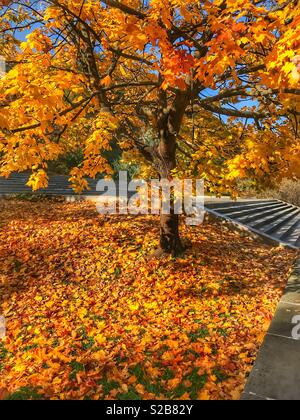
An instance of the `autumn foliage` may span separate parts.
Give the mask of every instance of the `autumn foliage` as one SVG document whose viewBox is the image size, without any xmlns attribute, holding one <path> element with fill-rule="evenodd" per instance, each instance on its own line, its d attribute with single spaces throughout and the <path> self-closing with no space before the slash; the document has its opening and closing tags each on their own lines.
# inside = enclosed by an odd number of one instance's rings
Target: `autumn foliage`
<svg viewBox="0 0 300 420">
<path fill-rule="evenodd" d="M 289 269 L 295 257 L 294 251 L 277 249 L 229 231 L 219 223 L 207 223 L 199 228 L 186 228 L 184 233 L 193 246 L 182 259 L 148 259 L 149 248 L 157 245 L 157 222 L 154 217 L 107 217 L 98 215 L 92 204 L 32 203 L 17 201 L 0 201 L 0 312 L 6 316 L 9 327 L 5 340 L 0 342 L 0 398 L 105 399 L 238 399 L 243 389 L 246 375 L 250 371 L 259 347 L 286 282 Z"/>
<path fill-rule="evenodd" d="M 77 192 L 87 187 L 86 177 L 113 172 L 104 155 L 115 143 L 126 152 L 127 158 L 137 161 L 142 159 L 147 167 L 163 178 L 170 178 L 176 170 L 180 172 L 186 167 L 186 159 L 192 160 L 193 173 L 208 180 L 208 186 L 213 193 L 234 192 L 236 181 L 248 177 L 256 184 L 262 181 L 277 182 L 281 177 L 299 177 L 299 62 L 300 44 L 299 35 L 300 9 L 298 0 L 259 1 L 243 0 L 194 1 L 190 0 L 151 0 L 97 1 L 52 0 L 28 3 L 3 1 L 0 22 L 3 43 L 11 45 L 9 51 L 2 46 L 3 54 L 12 61 L 12 68 L 0 84 L 1 175 L 8 176 L 11 172 L 29 169 L 33 171 L 29 184 L 34 189 L 47 186 L 47 162 L 57 159 L 71 147 L 79 135 L 84 157 L 80 165 L 72 169 L 70 179 Z M 162 242 L 167 252 L 174 251 L 178 243 L 178 219 L 173 215 L 167 223 L 162 223 Z M 221 116 L 226 127 L 223 138 L 216 143 L 217 124 L 211 133 L 201 126 L 201 118 Z M 16 34 L 22 29 L 27 31 L 27 41 L 20 43 Z M 200 121 L 200 130 L 195 130 L 195 117 Z M 187 136 L 182 136 L 183 129 L 190 126 Z"/>
<path fill-rule="evenodd" d="M 8 177 L 13 172 L 31 171 L 29 186 L 36 190 L 47 186 L 49 165 L 71 151 L 80 149 L 83 158 L 70 172 L 70 183 L 78 194 L 88 187 L 87 177 L 111 176 L 114 172 L 106 155 L 116 149 L 122 154 L 122 164 L 136 164 L 143 178 L 204 178 L 208 193 L 237 195 L 240 182 L 247 181 L 253 189 L 274 185 L 284 178 L 299 178 L 300 52 L 300 5 L 298 0 L 259 1 L 255 0 L 58 0 L 24 1 L 0 0 L 0 54 L 6 59 L 8 72 L 0 81 L 0 176 Z M 295 257 L 294 251 L 277 249 L 230 230 L 220 223 L 212 222 L 194 228 L 183 226 L 183 233 L 190 246 L 185 249 L 179 235 L 179 218 L 173 211 L 161 217 L 159 228 L 156 217 L 99 216 L 91 204 L 46 202 L 32 203 L 1 200 L 0 208 L 0 314 L 4 314 L 9 326 L 6 338 L 0 342 L 0 399 L 235 399 L 239 397 L 269 323 Z M 153 258 L 152 250 L 158 248 L 165 258 Z"/>
</svg>

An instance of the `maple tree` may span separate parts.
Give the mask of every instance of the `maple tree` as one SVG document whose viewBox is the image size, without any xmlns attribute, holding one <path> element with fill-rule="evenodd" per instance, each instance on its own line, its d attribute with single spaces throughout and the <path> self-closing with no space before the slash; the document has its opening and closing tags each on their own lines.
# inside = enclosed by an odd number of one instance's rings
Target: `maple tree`
<svg viewBox="0 0 300 420">
<path fill-rule="evenodd" d="M 251 175 L 253 179 L 277 176 L 299 176 L 299 94 L 300 12 L 299 1 L 204 0 L 196 2 L 192 0 L 102 0 L 51 0 L 38 2 L 1 0 L 0 30 L 13 38 L 5 42 L 15 43 L 15 29 L 28 31 L 27 41 L 17 45 L 16 66 L 0 82 L 1 175 L 7 176 L 14 171 L 33 169 L 29 183 L 35 190 L 47 184 L 47 163 L 62 155 L 72 140 L 72 132 L 82 133 L 83 163 L 71 171 L 71 180 L 77 192 L 87 187 L 86 177 L 104 173 L 111 174 L 111 169 L 102 152 L 110 150 L 112 140 L 132 158 L 137 154 L 162 178 L 171 179 L 175 170 L 193 167 L 211 183 L 213 192 L 229 191 L 235 179 Z M 233 126 L 223 139 L 202 129 L 197 140 L 194 126 L 183 135 L 185 121 L 188 116 L 193 121 L 196 112 L 200 119 L 224 115 Z M 178 215 L 161 215 L 160 247 L 164 252 L 179 253 L 182 248 L 178 230 Z M 232 144 L 230 136 L 238 136 L 238 140 L 224 158 L 223 154 Z M 189 139 L 186 134 L 193 131 Z"/>
</svg>

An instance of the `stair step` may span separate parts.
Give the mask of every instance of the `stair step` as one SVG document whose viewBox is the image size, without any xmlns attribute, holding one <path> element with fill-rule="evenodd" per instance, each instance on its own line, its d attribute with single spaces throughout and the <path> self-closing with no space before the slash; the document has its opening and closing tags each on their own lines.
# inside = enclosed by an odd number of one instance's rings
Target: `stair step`
<svg viewBox="0 0 300 420">
<path fill-rule="evenodd" d="M 265 209 L 260 207 L 253 211 L 249 214 L 239 214 L 232 216 L 235 218 L 239 220 L 244 223 L 250 223 L 263 218 L 264 217 L 275 214 L 279 211 L 287 209 L 287 205 L 283 203 L 275 207 Z"/>
<path fill-rule="evenodd" d="M 261 221 L 253 223 L 249 223 L 249 225 L 255 229 L 269 228 L 268 227 L 269 225 L 279 220 L 286 215 L 291 212 L 291 208 L 289 207 L 283 211 L 277 212 L 273 216 L 263 219 L 264 216 L 262 214 L 262 217 L 258 220 L 262 219 Z"/>
<path fill-rule="evenodd" d="M 297 232 L 299 228 L 299 236 L 300 234 L 300 217 L 297 218 L 296 221 L 292 220 L 284 225 L 282 228 L 276 231 L 276 235 L 280 240 L 289 242 L 290 240 L 293 241 L 293 239 L 291 236 Z"/>
<path fill-rule="evenodd" d="M 293 245 L 295 245 L 295 244 L 300 237 L 300 225 L 298 225 L 294 230 L 292 233 L 291 231 L 287 239 L 285 239 L 287 242 Z"/>
<path fill-rule="evenodd" d="M 274 226 L 264 229 L 264 232 L 268 234 L 274 234 L 289 222 L 292 220 L 294 220 L 300 213 L 300 209 L 295 209 L 285 217 L 282 220 L 274 222 Z"/>
<path fill-rule="evenodd" d="M 257 233 L 274 240 L 294 248 L 300 248 L 300 208 L 279 200 L 259 200 L 255 201 L 250 201 L 246 202 L 240 201 L 234 203 L 230 202 L 209 203 L 204 205 L 208 211 L 211 211 L 215 214 L 228 219 L 235 223 L 240 224 Z"/>
<path fill-rule="evenodd" d="M 228 200 L 230 201 L 225 201 L 220 203 L 216 203 L 210 202 L 205 203 L 205 206 L 210 209 L 214 210 L 219 211 L 219 209 L 224 209 L 228 208 L 233 207 L 233 208 L 242 206 L 246 207 L 247 206 L 255 206 L 259 204 L 265 204 L 278 203 L 278 200 L 261 200 L 241 201 L 232 201 Z"/>
<path fill-rule="evenodd" d="M 281 202 L 275 202 L 277 203 L 266 204 L 268 205 L 258 204 L 254 204 L 246 206 L 241 205 L 241 206 L 232 207 L 217 209 L 218 212 L 223 213 L 226 215 L 231 216 L 233 217 L 235 214 L 240 213 L 243 215 L 251 214 L 256 212 L 260 210 L 261 209 L 268 209 L 280 207 L 284 206 L 285 204 Z"/>
</svg>

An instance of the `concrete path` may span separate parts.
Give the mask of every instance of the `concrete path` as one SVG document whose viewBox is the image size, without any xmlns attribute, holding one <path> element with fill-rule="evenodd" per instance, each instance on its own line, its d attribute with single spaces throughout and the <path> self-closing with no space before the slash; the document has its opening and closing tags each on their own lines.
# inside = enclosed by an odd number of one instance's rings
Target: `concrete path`
<svg viewBox="0 0 300 420">
<path fill-rule="evenodd" d="M 280 302 L 269 330 L 266 336 L 251 374 L 241 399 L 244 400 L 300 400 L 300 258 L 290 278 L 283 296 Z"/>
</svg>

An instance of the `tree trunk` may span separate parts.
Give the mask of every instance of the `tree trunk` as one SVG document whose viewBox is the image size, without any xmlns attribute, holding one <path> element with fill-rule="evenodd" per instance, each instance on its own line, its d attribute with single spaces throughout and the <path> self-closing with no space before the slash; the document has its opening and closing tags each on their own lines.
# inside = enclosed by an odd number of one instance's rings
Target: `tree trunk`
<svg viewBox="0 0 300 420">
<path fill-rule="evenodd" d="M 175 214 L 166 215 L 162 214 L 160 221 L 160 247 L 159 251 L 163 254 L 170 254 L 176 256 L 183 252 L 184 249 L 179 235 L 179 216 Z"/>
<path fill-rule="evenodd" d="M 172 171 L 177 167 L 176 162 L 177 136 L 180 130 L 181 125 L 184 113 L 189 101 L 190 96 L 186 93 L 182 92 L 178 93 L 175 98 L 173 103 L 169 107 L 165 91 L 161 91 L 160 96 L 160 101 L 161 107 L 158 114 L 157 125 L 158 137 L 160 140 L 157 150 L 156 159 L 157 169 L 161 179 L 172 180 Z M 160 228 L 160 248 L 157 253 L 164 254 L 169 254 L 176 256 L 184 250 L 179 234 L 179 216 L 174 211 L 174 196 L 171 192 L 170 214 L 163 214 L 161 211 Z"/>
<path fill-rule="evenodd" d="M 163 203 L 161 203 L 160 230 L 160 247 L 157 254 L 169 254 L 176 256 L 181 253 L 182 253 L 183 249 L 179 234 L 179 215 L 175 214 L 174 205 L 174 192 L 172 187 L 170 190 L 170 214 L 163 214 Z M 174 136 L 164 133 L 164 136 L 158 148 L 158 156 L 159 158 L 158 163 L 160 178 L 162 180 L 172 181 L 172 171 L 176 166 L 176 142 Z"/>
</svg>

